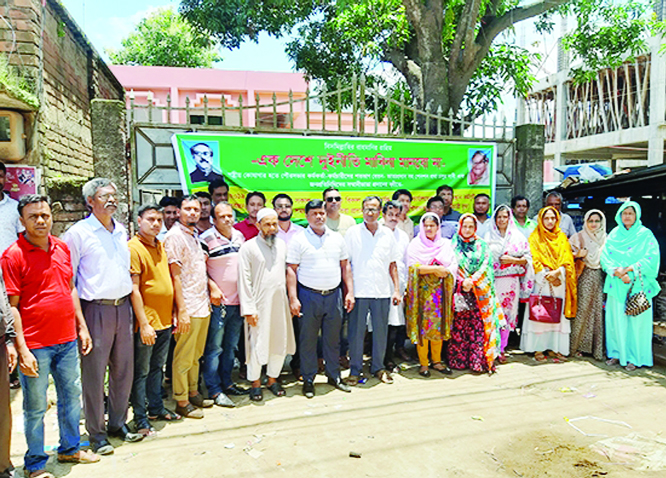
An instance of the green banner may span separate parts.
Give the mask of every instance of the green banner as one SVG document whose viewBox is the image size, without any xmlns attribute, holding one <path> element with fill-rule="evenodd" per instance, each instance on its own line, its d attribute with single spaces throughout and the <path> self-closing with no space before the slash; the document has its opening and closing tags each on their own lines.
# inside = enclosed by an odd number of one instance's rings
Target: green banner
<svg viewBox="0 0 666 478">
<path fill-rule="evenodd" d="M 371 138 L 327 137 L 305 137 L 293 135 L 242 135 L 202 133 L 173 134 L 172 141 L 177 160 L 183 191 L 187 193 L 207 188 L 208 182 L 222 176 L 230 186 L 230 202 L 240 211 L 244 210 L 244 197 L 248 191 L 263 191 L 269 201 L 276 193 L 287 192 L 295 201 L 295 217 L 302 217 L 303 206 L 308 200 L 321 197 L 322 191 L 328 187 L 335 187 L 345 194 L 342 211 L 357 218 L 361 217 L 361 200 L 368 195 L 377 195 L 387 200 L 396 189 L 409 189 L 414 196 L 410 215 L 419 215 L 427 199 L 434 195 L 437 187 L 446 184 L 455 189 L 454 209 L 471 212 L 474 195 L 484 192 L 494 197 L 496 144 L 492 143 L 427 141 Z"/>
</svg>

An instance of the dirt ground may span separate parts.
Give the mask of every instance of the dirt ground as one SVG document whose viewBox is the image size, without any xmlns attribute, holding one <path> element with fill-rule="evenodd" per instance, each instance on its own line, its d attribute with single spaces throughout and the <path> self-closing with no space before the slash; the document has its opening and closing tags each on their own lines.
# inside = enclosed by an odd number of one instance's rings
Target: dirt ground
<svg viewBox="0 0 666 478">
<path fill-rule="evenodd" d="M 118 444 L 114 455 L 103 458 L 101 464 L 68 466 L 49 461 L 48 467 L 57 477 L 143 477 L 166 478 L 259 476 L 274 477 L 563 477 L 582 478 L 605 477 L 665 477 L 666 471 L 636 471 L 591 450 L 589 446 L 604 438 L 636 433 L 649 438 L 662 438 L 666 423 L 666 371 L 662 366 L 630 373 L 585 358 L 563 363 L 538 364 L 529 357 L 517 353 L 493 376 L 457 372 L 450 378 L 437 374 L 427 379 L 419 376 L 415 364 L 396 378 L 394 385 L 384 385 L 374 379 L 346 394 L 333 389 L 319 375 L 315 399 L 308 400 L 301 395 L 301 386 L 285 374 L 286 398 L 275 398 L 266 390 L 262 404 L 252 404 L 244 397 L 235 409 L 210 408 L 203 420 L 188 420 L 174 424 L 156 423 L 158 434 L 136 444 Z M 13 459 L 18 468 L 25 450 L 19 392 L 14 397 Z M 46 418 L 47 450 L 57 446 L 56 406 L 52 406 Z M 574 420 L 585 416 L 626 423 L 626 425 L 593 419 Z M 350 453 L 360 454 L 360 458 L 350 457 Z"/>
</svg>

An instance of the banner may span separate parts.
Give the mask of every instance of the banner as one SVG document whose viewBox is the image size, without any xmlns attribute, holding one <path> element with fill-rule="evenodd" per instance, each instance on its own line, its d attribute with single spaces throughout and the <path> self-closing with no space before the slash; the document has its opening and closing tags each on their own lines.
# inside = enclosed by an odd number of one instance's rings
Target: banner
<svg viewBox="0 0 666 478">
<path fill-rule="evenodd" d="M 396 189 L 407 189 L 413 194 L 413 200 L 410 215 L 418 216 L 422 214 L 425 204 L 439 186 L 446 184 L 455 189 L 454 210 L 471 213 L 474 195 L 485 193 L 493 197 L 495 178 L 496 145 L 492 143 L 464 142 L 447 142 L 370 138 L 328 137 L 307 137 L 291 135 L 244 135 L 204 133 L 178 133 L 171 136 L 183 191 L 189 193 L 207 189 L 209 181 L 223 177 L 230 186 L 229 202 L 239 211 L 245 211 L 244 198 L 249 191 L 261 191 L 267 196 L 267 206 L 274 195 L 282 192 L 290 195 L 294 201 L 294 218 L 304 218 L 303 207 L 310 199 L 321 199 L 323 190 L 331 186 L 339 189 L 344 197 L 341 211 L 358 219 L 362 217 L 361 200 L 368 195 L 377 195 L 387 201 Z"/>
<path fill-rule="evenodd" d="M 37 186 L 39 183 L 38 170 L 33 166 L 22 166 L 6 165 L 6 180 L 4 189 L 14 200 L 19 200 L 21 196 L 28 194 L 37 194 Z"/>
</svg>

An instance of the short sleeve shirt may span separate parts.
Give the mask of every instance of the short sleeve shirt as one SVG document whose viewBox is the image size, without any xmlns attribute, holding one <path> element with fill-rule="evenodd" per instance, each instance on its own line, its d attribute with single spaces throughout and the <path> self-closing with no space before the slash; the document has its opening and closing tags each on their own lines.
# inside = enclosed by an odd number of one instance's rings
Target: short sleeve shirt
<svg viewBox="0 0 666 478">
<path fill-rule="evenodd" d="M 232 235 L 231 240 L 227 238 L 214 227 L 206 231 L 200 236 L 200 240 L 205 244 L 208 249 L 207 267 L 208 275 L 217 285 L 224 294 L 224 305 L 239 305 L 240 303 L 238 292 L 238 265 L 239 251 L 241 246 L 245 241 L 242 233 L 236 229 L 232 229 Z"/>
<path fill-rule="evenodd" d="M 210 302 L 208 292 L 208 278 L 206 268 L 206 254 L 196 234 L 177 221 L 171 228 L 165 237 L 164 244 L 169 264 L 178 263 L 181 268 L 180 276 L 185 305 L 188 314 L 192 317 L 206 317 L 210 315 Z"/>
<path fill-rule="evenodd" d="M 390 280 L 389 267 L 392 262 L 397 262 L 401 259 L 400 252 L 392 231 L 387 227 L 379 225 L 374 235 L 368 230 L 366 224 L 362 223 L 349 229 L 345 238 L 350 257 L 353 276 L 355 297 L 360 298 L 390 298 L 393 291 Z"/>
<path fill-rule="evenodd" d="M 45 251 L 31 244 L 21 235 L 17 241 L 5 251 L 2 257 L 2 266 L 8 296 L 19 296 L 19 312 L 21 316 L 24 338 L 29 349 L 37 349 L 69 342 L 76 339 L 76 316 L 70 286 L 73 274 L 69 248 L 63 241 L 53 236 L 49 236 L 49 250 Z"/>
<path fill-rule="evenodd" d="M 349 257 L 345 241 L 339 233 L 332 231 L 326 227 L 323 236 L 317 235 L 309 226 L 303 233 L 294 237 L 289 245 L 287 253 L 287 263 L 299 265 L 297 272 L 298 282 L 307 287 L 318 290 L 331 290 L 340 285 L 342 277 L 340 261 L 345 260 Z"/>
<path fill-rule="evenodd" d="M 167 256 L 163 244 L 158 240 L 156 244 L 151 244 L 139 235 L 135 235 L 128 243 L 131 257 L 130 273 L 139 277 L 139 290 L 143 301 L 145 313 L 150 325 L 156 330 L 163 330 L 169 328 L 172 322 L 174 291 L 169 269 Z"/>
<path fill-rule="evenodd" d="M 288 246 L 291 240 L 297 235 L 304 231 L 305 228 L 297 224 L 290 222 L 288 231 L 286 232 L 280 227 L 278 227 L 277 238 L 282 239 Z"/>
<path fill-rule="evenodd" d="M 337 220 L 333 220 L 327 217 L 326 222 L 326 226 L 334 232 L 338 232 L 344 237 L 349 229 L 357 224 L 353 217 L 341 213 Z"/>
<path fill-rule="evenodd" d="M 246 241 L 251 239 L 255 237 L 259 234 L 259 230 L 256 225 L 250 224 L 248 220 L 246 219 L 234 225 L 234 228 L 240 231 L 243 235 Z"/>
</svg>

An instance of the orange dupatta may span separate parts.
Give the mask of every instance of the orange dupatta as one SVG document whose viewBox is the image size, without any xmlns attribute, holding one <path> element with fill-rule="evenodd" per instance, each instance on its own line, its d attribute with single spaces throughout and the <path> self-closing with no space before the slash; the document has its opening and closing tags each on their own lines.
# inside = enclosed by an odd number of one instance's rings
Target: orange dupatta
<svg viewBox="0 0 666 478">
<path fill-rule="evenodd" d="M 559 227 L 560 214 L 552 205 L 541 209 L 538 215 L 538 223 L 536 228 L 529 237 L 528 241 L 531 249 L 534 269 L 536 273 L 546 269 L 550 271 L 565 267 L 565 275 L 566 291 L 564 313 L 567 318 L 575 318 L 577 311 L 577 279 L 573 256 L 570 244 L 566 236 Z M 555 213 L 557 220 L 556 226 L 551 232 L 543 225 L 543 215 L 549 210 Z"/>
</svg>

